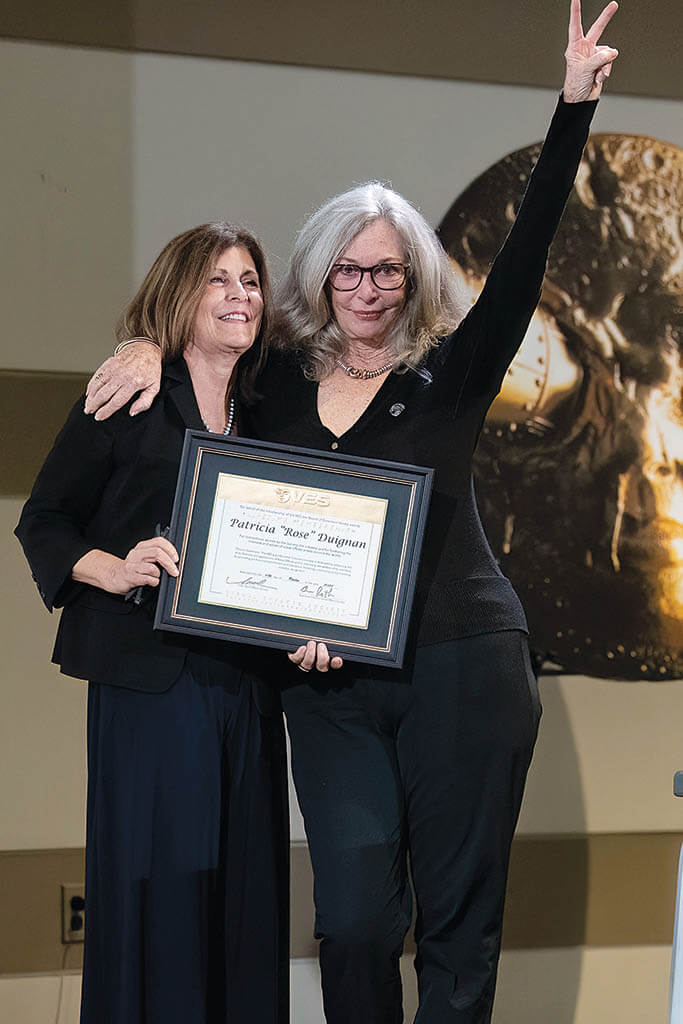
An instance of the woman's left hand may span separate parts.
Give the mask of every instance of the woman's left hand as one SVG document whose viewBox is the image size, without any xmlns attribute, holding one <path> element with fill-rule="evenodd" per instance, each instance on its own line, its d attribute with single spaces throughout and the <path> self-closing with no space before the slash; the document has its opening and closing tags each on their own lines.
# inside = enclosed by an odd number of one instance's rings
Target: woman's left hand
<svg viewBox="0 0 683 1024">
<path fill-rule="evenodd" d="M 118 354 L 106 360 L 97 370 L 87 384 L 84 410 L 85 414 L 93 414 L 96 421 L 105 420 L 122 408 L 137 394 L 129 409 L 129 415 L 134 416 L 149 409 L 160 388 L 161 370 L 161 350 L 153 341 L 141 339 L 130 343 Z"/>
<path fill-rule="evenodd" d="M 566 72 L 563 94 L 566 102 L 578 102 L 597 99 L 600 95 L 604 81 L 609 76 L 612 64 L 618 55 L 618 50 L 607 46 L 597 44 L 605 28 L 618 9 L 617 2 L 610 2 L 603 10 L 585 35 L 582 26 L 580 0 L 571 0 L 570 16 L 567 48 L 565 52 Z"/>
<path fill-rule="evenodd" d="M 330 669 L 340 669 L 343 664 L 343 659 L 339 656 L 330 657 L 326 644 L 309 640 L 307 644 L 301 646 L 293 653 L 288 654 L 288 659 L 303 672 L 309 672 L 314 668 L 320 672 L 326 672 Z"/>
</svg>

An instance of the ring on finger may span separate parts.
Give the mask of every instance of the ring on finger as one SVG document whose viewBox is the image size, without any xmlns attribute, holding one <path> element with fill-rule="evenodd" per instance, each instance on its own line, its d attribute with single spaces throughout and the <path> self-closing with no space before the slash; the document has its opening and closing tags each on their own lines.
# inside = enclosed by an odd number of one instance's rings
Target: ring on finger
<svg viewBox="0 0 683 1024">
<path fill-rule="evenodd" d="M 299 670 L 305 673 L 307 673 L 311 671 L 311 669 L 304 668 L 302 665 L 298 665 Z"/>
</svg>

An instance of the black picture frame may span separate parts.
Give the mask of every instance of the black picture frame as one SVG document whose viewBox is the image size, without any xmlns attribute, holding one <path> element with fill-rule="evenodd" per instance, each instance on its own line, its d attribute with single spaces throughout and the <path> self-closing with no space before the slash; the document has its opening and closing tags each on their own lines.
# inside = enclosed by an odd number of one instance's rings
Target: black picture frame
<svg viewBox="0 0 683 1024">
<path fill-rule="evenodd" d="M 402 666 L 432 485 L 433 469 L 189 430 L 185 437 L 169 534 L 180 555 L 178 578 L 162 573 L 154 628 L 208 637 L 293 650 L 308 639 L 326 642 L 331 655 L 341 655 L 344 659 L 400 668 Z M 336 622 L 321 599 L 304 597 L 316 615 L 249 608 L 214 598 L 208 579 L 217 560 L 214 553 L 222 535 L 229 550 L 235 549 L 234 538 L 214 525 L 215 509 L 228 507 L 220 496 L 223 480 L 246 493 L 264 483 L 285 505 L 273 512 L 269 504 L 256 509 L 256 518 L 269 523 L 269 516 L 280 516 L 287 523 L 293 501 L 324 501 L 325 493 L 344 504 L 382 509 L 382 527 L 366 527 L 375 531 L 374 554 L 367 557 L 364 622 L 360 625 Z M 284 578 L 268 573 L 268 557 L 278 560 L 284 541 L 258 536 L 259 567 L 265 572 L 255 583 L 275 592 L 279 586 L 298 587 L 300 580 L 290 573 L 287 584 L 266 585 L 265 580 Z M 299 511 L 316 521 L 325 511 L 307 506 Z M 319 531 L 311 536 L 350 545 Z M 298 592 L 314 594 L 307 581 L 302 582 Z M 245 576 L 234 584 L 246 587 L 253 577 Z M 346 558 L 328 546 L 329 558 Z M 276 521 L 271 533 L 286 529 Z"/>
</svg>

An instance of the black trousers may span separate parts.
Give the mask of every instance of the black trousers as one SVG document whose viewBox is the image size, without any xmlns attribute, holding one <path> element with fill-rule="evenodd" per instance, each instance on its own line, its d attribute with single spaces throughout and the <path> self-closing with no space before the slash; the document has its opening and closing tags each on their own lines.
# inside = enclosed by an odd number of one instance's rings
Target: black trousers
<svg viewBox="0 0 683 1024">
<path fill-rule="evenodd" d="M 88 686 L 88 792 L 86 862 L 86 926 L 81 1023 L 90 1024 L 286 1024 L 288 1017 L 288 831 L 286 816 L 284 741 L 281 713 L 261 714 L 256 706 L 250 678 L 226 669 L 221 682 L 201 674 L 201 658 L 164 694 L 147 694 L 94 682 Z"/>
<path fill-rule="evenodd" d="M 420 649 L 409 671 L 364 671 L 349 678 L 312 677 L 282 693 L 292 748 L 293 772 L 311 851 L 325 1014 L 329 1024 L 399 1024 L 403 1020 L 399 960 L 411 916 L 408 860 L 417 902 L 416 928 L 419 1024 L 486 1024 L 491 1017 L 500 942 L 509 853 L 541 712 L 525 634 L 515 630 L 467 638 Z"/>
</svg>

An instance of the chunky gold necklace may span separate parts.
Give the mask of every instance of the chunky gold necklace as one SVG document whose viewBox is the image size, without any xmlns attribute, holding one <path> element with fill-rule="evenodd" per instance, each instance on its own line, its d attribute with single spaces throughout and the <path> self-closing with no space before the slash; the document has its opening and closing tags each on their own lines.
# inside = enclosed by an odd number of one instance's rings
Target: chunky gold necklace
<svg viewBox="0 0 683 1024">
<path fill-rule="evenodd" d="M 350 378 L 357 379 L 366 380 L 378 377 L 388 371 L 394 364 L 395 360 L 393 359 L 375 370 L 363 370 L 343 363 L 341 359 L 337 358 L 335 362 Z"/>
</svg>

